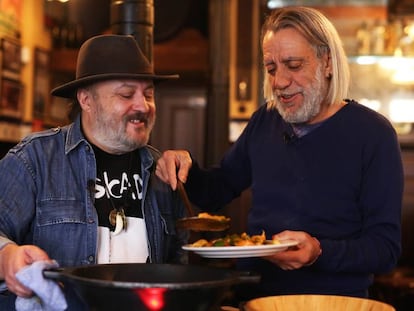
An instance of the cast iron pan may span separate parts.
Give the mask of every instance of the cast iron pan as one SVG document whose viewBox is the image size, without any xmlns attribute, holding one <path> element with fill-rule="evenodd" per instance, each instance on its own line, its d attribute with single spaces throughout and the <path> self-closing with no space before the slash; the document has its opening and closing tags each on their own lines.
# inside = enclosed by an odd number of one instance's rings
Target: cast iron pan
<svg viewBox="0 0 414 311">
<path fill-rule="evenodd" d="M 160 310 L 167 311 L 207 311 L 217 310 L 231 286 L 240 283 L 258 283 L 261 276 L 231 270 L 195 265 L 151 264 L 107 264 L 103 265 L 93 265 L 44 271 L 44 277 L 63 282 L 63 286 L 69 286 L 81 297 L 91 310 L 156 311 Z"/>
</svg>

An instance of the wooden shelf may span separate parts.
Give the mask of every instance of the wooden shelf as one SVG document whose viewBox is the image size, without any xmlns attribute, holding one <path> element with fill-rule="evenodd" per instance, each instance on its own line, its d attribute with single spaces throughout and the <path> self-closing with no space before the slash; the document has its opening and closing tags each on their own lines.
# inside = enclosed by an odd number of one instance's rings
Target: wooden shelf
<svg viewBox="0 0 414 311">
<path fill-rule="evenodd" d="M 208 41 L 197 30 L 191 29 L 185 29 L 172 39 L 163 43 L 155 44 L 153 48 L 155 71 L 160 72 L 208 72 Z"/>
<path fill-rule="evenodd" d="M 179 34 L 172 39 L 158 44 L 154 44 L 153 48 L 155 69 L 156 73 L 185 73 L 189 72 L 194 73 L 206 73 L 208 70 L 208 41 L 196 29 L 183 29 Z M 76 70 L 76 62 L 78 50 L 74 49 L 56 49 L 51 52 L 51 71 L 56 72 L 74 74 Z"/>
</svg>

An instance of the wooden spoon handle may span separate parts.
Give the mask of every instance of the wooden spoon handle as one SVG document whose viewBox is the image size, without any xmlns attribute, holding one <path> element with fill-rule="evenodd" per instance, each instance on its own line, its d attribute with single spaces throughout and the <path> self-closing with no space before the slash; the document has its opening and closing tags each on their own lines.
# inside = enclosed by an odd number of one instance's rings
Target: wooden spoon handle
<svg viewBox="0 0 414 311">
<path fill-rule="evenodd" d="M 187 210 L 188 216 L 190 217 L 194 217 L 195 215 L 195 213 L 192 207 L 192 205 L 189 199 L 183 184 L 180 180 L 177 180 L 177 189 L 182 199 Z"/>
</svg>

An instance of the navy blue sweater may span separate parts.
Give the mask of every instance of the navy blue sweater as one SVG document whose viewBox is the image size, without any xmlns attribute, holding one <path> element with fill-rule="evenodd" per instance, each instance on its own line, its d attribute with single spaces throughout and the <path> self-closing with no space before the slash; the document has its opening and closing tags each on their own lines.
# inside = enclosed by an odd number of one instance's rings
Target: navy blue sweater
<svg viewBox="0 0 414 311">
<path fill-rule="evenodd" d="M 269 237 L 284 230 L 306 231 L 320 240 L 323 253 L 316 263 L 311 266 L 292 271 L 285 271 L 260 258 L 239 259 L 240 268 L 262 273 L 259 296 L 266 295 L 305 293 L 313 293 L 364 296 L 372 280 L 373 274 L 390 271 L 396 264 L 401 252 L 401 212 L 403 185 L 403 171 L 399 144 L 393 127 L 383 116 L 351 100 L 342 109 L 308 134 L 300 138 L 295 137 L 289 125 L 285 123 L 276 110 L 268 110 L 264 105 L 254 114 L 240 137 L 225 155 L 218 167 L 203 171 L 196 164 L 192 167 L 186 187 L 191 200 L 200 207 L 211 210 L 229 202 L 250 186 L 252 191 L 252 204 L 248 218 L 248 234 L 259 234 L 263 229 Z"/>
</svg>

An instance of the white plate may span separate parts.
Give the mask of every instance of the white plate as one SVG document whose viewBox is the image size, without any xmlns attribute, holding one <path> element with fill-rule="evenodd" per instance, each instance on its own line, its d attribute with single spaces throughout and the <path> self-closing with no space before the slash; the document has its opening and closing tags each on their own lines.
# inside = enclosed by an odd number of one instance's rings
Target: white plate
<svg viewBox="0 0 414 311">
<path fill-rule="evenodd" d="M 204 247 L 193 247 L 190 245 L 185 245 L 181 247 L 185 250 L 191 251 L 203 257 L 210 258 L 232 258 L 255 257 L 259 257 L 271 255 L 277 252 L 285 250 L 290 246 L 294 246 L 298 244 L 298 242 L 293 240 L 287 240 L 277 244 L 272 244 L 271 240 L 265 244 L 261 245 L 249 246 L 226 246 Z"/>
</svg>

